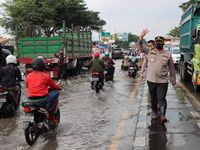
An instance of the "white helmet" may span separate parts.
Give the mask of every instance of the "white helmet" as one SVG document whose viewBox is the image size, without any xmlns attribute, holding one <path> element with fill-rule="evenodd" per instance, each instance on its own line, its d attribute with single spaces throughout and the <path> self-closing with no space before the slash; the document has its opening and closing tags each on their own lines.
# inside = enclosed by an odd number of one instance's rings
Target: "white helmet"
<svg viewBox="0 0 200 150">
<path fill-rule="evenodd" d="M 7 64 L 12 63 L 17 64 L 17 61 L 16 56 L 12 55 L 8 55 L 6 58 L 6 60 Z"/>
</svg>

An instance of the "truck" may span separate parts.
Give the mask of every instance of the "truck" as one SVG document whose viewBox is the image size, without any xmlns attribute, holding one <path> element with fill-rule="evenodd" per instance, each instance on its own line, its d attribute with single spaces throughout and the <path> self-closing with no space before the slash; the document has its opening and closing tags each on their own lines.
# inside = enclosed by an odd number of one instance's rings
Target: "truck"
<svg viewBox="0 0 200 150">
<path fill-rule="evenodd" d="M 44 60 L 47 67 L 47 73 L 49 73 L 50 77 L 53 78 L 57 78 L 58 76 L 59 63 L 59 59 L 55 57 L 55 53 L 59 54 L 58 53 L 62 50 L 63 51 L 65 56 L 66 56 L 66 71 L 70 71 L 73 70 L 76 74 L 80 74 L 82 67 L 89 68 L 90 66 L 90 62 L 92 58 L 92 35 L 91 31 L 84 31 L 76 30 L 66 31 L 65 27 L 63 27 L 62 35 L 58 36 L 50 37 L 18 37 L 16 41 L 17 54 L 17 58 L 20 64 L 24 64 L 25 68 L 24 67 L 25 73 L 26 75 L 31 72 L 32 72 L 32 68 L 31 63 L 32 63 L 32 59 L 37 58 L 42 56 Z"/>
<path fill-rule="evenodd" d="M 193 4 L 190 5 L 188 9 L 184 12 L 181 18 L 180 27 L 180 51 L 181 53 L 179 65 L 180 81 L 187 81 L 191 82 L 195 90 L 199 90 L 200 86 L 200 0 L 196 0 Z"/>
</svg>

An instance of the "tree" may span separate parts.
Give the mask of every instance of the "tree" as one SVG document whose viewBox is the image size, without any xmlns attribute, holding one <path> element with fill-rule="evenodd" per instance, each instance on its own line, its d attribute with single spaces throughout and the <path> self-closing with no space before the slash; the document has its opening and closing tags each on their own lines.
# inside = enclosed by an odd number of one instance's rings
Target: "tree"
<svg viewBox="0 0 200 150">
<path fill-rule="evenodd" d="M 137 42 L 139 37 L 138 36 L 131 33 L 128 33 L 128 41 L 131 42 Z"/>
<path fill-rule="evenodd" d="M 190 0 L 187 2 L 183 3 L 178 7 L 180 8 L 185 12 L 190 5 L 196 1 L 194 0 Z"/>
<path fill-rule="evenodd" d="M 175 27 L 172 29 L 171 30 L 168 34 L 169 35 L 173 37 L 180 37 L 180 25 L 179 27 Z"/>
<path fill-rule="evenodd" d="M 63 21 L 67 22 L 66 23 L 66 27 L 71 28 L 78 28 L 82 30 L 90 29 L 99 31 L 106 22 L 100 19 L 99 12 L 90 11 L 86 6 L 84 0 L 22 0 L 7 0 L 3 3 L 3 7 L 5 10 L 3 16 L 0 21 L 1 25 L 8 30 L 11 34 L 16 35 L 16 28 L 18 29 L 20 36 L 30 36 L 41 35 L 43 32 L 47 36 L 53 35 L 62 28 Z"/>
</svg>

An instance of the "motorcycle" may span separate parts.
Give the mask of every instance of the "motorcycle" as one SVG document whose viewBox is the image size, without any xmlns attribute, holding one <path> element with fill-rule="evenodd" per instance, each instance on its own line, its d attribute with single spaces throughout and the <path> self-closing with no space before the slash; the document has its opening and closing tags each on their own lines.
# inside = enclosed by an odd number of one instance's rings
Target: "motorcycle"
<svg viewBox="0 0 200 150">
<path fill-rule="evenodd" d="M 60 114 L 59 105 L 59 101 L 57 101 L 56 107 L 54 111 L 53 112 L 49 112 L 46 108 L 38 104 L 36 104 L 32 102 L 26 102 L 22 103 L 23 108 L 24 106 L 24 111 L 26 114 L 23 119 L 24 127 L 25 127 L 24 131 L 25 137 L 27 143 L 32 146 L 36 141 L 38 138 L 40 134 L 46 133 L 55 129 L 60 121 Z"/>
<path fill-rule="evenodd" d="M 3 116 L 9 116 L 15 113 L 16 110 L 18 109 L 20 101 L 21 95 L 21 86 L 18 82 L 16 89 L 7 89 L 3 87 L 0 84 L 0 114 Z"/>
<path fill-rule="evenodd" d="M 113 81 L 115 68 L 114 66 L 110 66 L 112 67 L 107 67 L 105 71 L 104 72 L 105 76 L 105 80 L 106 82 L 109 81 Z"/>
<path fill-rule="evenodd" d="M 99 91 L 103 88 L 103 84 L 100 80 L 100 76 L 99 73 L 93 73 L 92 76 L 91 82 L 92 80 L 91 84 L 91 88 L 97 92 L 95 93 L 99 93 Z"/>
<path fill-rule="evenodd" d="M 128 76 L 134 78 L 135 78 L 138 70 L 136 63 L 135 65 L 130 65 L 128 69 Z"/>
</svg>

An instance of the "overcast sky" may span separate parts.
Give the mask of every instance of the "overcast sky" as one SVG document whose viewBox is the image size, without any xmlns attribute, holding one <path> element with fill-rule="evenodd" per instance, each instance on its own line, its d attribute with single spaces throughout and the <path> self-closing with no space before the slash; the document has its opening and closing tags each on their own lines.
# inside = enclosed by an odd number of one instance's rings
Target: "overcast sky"
<svg viewBox="0 0 200 150">
<path fill-rule="evenodd" d="M 108 23 L 104 27 L 105 30 L 109 32 L 131 32 L 138 35 L 143 28 L 149 28 L 150 32 L 147 38 L 150 39 L 157 35 L 161 35 L 165 36 L 172 28 L 179 25 L 181 15 L 182 11 L 178 6 L 182 3 L 189 0 L 85 0 L 86 3 L 89 9 L 100 12 L 100 17 Z M 4 33 L 1 28 L 0 32 L 1 36 Z M 0 0 L 1 2 L 5 0 Z"/>
<path fill-rule="evenodd" d="M 156 35 L 160 35 L 164 36 L 174 27 L 179 25 L 181 14 L 182 16 L 182 11 L 179 7 L 179 5 L 189 0 L 85 0 L 86 3 L 89 9 L 96 11 L 101 12 L 100 17 L 108 23 L 104 27 L 105 30 L 111 32 L 131 32 L 138 35 L 143 28 L 149 28 L 150 32 L 147 38 L 150 39 L 156 36 Z"/>
</svg>

